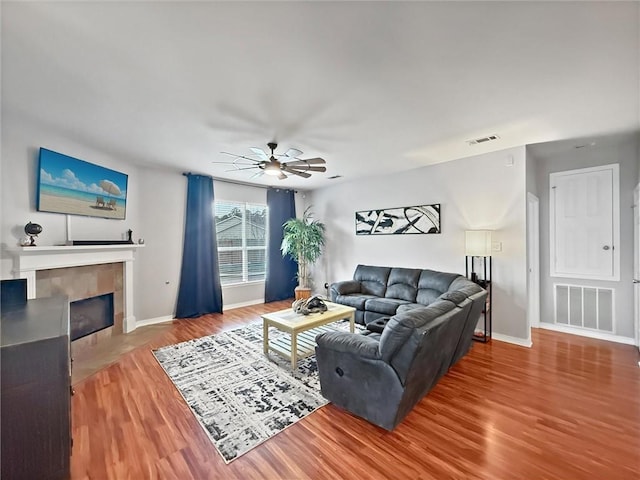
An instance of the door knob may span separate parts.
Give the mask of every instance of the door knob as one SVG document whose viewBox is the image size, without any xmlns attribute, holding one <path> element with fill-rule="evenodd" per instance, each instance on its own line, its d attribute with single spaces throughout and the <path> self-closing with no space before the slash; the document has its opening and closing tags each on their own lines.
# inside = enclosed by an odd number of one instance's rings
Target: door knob
<svg viewBox="0 0 640 480">
<path fill-rule="evenodd" d="M 604 247 L 603 245 L 603 250 L 605 250 L 605 251 L 610 249 L 611 248 L 607 245 L 605 245 Z"/>
</svg>

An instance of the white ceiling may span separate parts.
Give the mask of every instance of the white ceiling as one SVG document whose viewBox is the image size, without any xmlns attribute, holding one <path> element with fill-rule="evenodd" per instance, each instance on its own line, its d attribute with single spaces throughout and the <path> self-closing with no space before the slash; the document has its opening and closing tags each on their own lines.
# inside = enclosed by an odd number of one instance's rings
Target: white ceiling
<svg viewBox="0 0 640 480">
<path fill-rule="evenodd" d="M 311 189 L 331 185 L 330 175 L 343 175 L 346 181 L 362 175 L 379 175 L 519 145 L 637 130 L 639 126 L 639 3 L 455 2 L 282 2 L 68 2 L 2 3 L 2 121 L 15 119 L 51 129 L 71 139 L 142 165 L 154 164 L 248 182 L 250 172 L 226 172 L 227 167 L 210 163 L 227 159 L 220 151 L 249 154 L 249 147 L 263 147 L 274 138 L 280 143 L 279 152 L 294 147 L 304 151 L 303 158 L 321 156 L 327 160 L 327 173 L 315 174 L 310 179 L 292 178 L 282 181 L 264 176 L 254 182 Z M 465 140 L 498 133 L 500 141 L 470 147 Z"/>
</svg>

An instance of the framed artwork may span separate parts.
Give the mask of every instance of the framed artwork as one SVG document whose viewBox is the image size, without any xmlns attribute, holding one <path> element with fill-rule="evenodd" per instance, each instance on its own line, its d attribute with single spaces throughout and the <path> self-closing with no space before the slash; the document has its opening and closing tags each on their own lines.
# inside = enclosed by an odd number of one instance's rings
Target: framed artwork
<svg viewBox="0 0 640 480">
<path fill-rule="evenodd" d="M 39 154 L 39 162 L 37 198 L 37 210 L 39 211 L 117 219 L 125 219 L 126 213 L 128 176 L 122 173 L 43 148 L 41 148 Z"/>
<path fill-rule="evenodd" d="M 362 235 L 414 234 L 436 234 L 441 233 L 440 214 L 440 204 L 425 205 L 363 211 L 355 212 L 356 228 L 356 235 Z"/>
</svg>

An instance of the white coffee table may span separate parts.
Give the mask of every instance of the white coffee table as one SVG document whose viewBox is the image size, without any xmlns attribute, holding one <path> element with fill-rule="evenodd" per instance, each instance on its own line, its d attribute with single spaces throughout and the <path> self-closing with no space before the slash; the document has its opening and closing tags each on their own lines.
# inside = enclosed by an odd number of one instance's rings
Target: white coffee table
<svg viewBox="0 0 640 480">
<path fill-rule="evenodd" d="M 291 308 L 262 315 L 263 323 L 263 345 L 265 356 L 271 350 L 291 360 L 291 368 L 296 369 L 297 360 L 310 355 L 315 352 L 315 338 L 317 334 L 332 330 L 326 325 L 338 320 L 348 318 L 350 322 L 350 332 L 354 333 L 355 308 L 329 302 L 325 302 L 328 308 L 327 312 L 304 315 L 294 313 Z M 269 329 L 270 325 L 291 335 L 275 340 L 269 341 Z"/>
</svg>

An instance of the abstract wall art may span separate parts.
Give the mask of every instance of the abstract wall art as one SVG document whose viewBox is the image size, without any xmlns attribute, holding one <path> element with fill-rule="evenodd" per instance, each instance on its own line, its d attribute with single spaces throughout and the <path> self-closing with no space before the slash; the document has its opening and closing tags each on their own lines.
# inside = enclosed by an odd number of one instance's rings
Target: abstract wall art
<svg viewBox="0 0 640 480">
<path fill-rule="evenodd" d="M 360 211 L 355 213 L 357 235 L 414 234 L 436 234 L 441 233 L 440 204 L 427 205 Z"/>
</svg>

